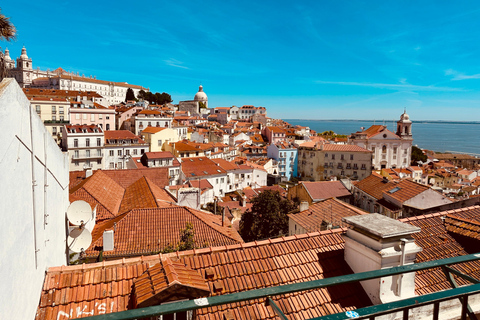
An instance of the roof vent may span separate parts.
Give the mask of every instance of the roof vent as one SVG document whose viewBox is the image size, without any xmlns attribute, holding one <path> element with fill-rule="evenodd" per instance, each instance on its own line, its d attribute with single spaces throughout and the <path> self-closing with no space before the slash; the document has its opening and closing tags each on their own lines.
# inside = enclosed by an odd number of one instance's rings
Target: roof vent
<svg viewBox="0 0 480 320">
<path fill-rule="evenodd" d="M 103 251 L 110 251 L 114 250 L 114 230 L 105 230 L 103 234 Z"/>
</svg>

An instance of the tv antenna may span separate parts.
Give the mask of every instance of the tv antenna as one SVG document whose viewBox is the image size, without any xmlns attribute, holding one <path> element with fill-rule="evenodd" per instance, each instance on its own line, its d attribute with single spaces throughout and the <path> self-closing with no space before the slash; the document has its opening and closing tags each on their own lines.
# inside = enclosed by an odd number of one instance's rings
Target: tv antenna
<svg viewBox="0 0 480 320">
<path fill-rule="evenodd" d="M 75 226 L 71 229 L 67 238 L 67 245 L 70 250 L 74 252 L 79 253 L 84 252 L 90 245 L 92 241 L 92 237 L 91 233 L 85 226 L 93 217 L 93 212 L 90 205 L 86 201 L 81 200 L 71 203 L 67 210 L 67 218 L 70 224 Z"/>
</svg>

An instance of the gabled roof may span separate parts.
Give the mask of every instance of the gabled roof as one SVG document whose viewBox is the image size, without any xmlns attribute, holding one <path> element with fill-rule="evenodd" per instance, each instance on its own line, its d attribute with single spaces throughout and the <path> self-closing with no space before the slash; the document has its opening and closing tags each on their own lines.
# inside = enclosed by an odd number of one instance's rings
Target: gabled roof
<svg viewBox="0 0 480 320">
<path fill-rule="evenodd" d="M 146 152 L 144 153 L 146 158 L 149 160 L 158 159 L 166 159 L 175 158 L 173 154 L 171 152 L 167 151 L 162 151 L 160 152 Z"/>
<path fill-rule="evenodd" d="M 301 181 L 300 184 L 302 184 L 314 202 L 325 199 L 334 197 L 338 198 L 339 197 L 350 196 L 351 194 L 341 181 L 319 181 L 313 182 Z"/>
<path fill-rule="evenodd" d="M 445 220 L 446 229 L 450 232 L 473 239 L 480 240 L 480 206 L 476 206 L 467 208 L 448 211 Z"/>
<path fill-rule="evenodd" d="M 191 299 L 208 296 L 211 293 L 208 285 L 199 272 L 188 267 L 181 263 L 172 260 L 167 257 L 159 263 L 148 269 L 139 277 L 134 282 L 134 300 L 138 308 L 142 308 L 157 305 L 164 302 L 187 299 Z"/>
<path fill-rule="evenodd" d="M 168 129 L 169 128 L 161 127 L 155 127 L 150 126 L 146 127 L 146 128 L 142 130 L 142 134 L 149 133 L 150 133 L 154 134 L 166 129 Z"/>
<path fill-rule="evenodd" d="M 323 150 L 326 151 L 330 151 L 335 152 L 333 151 L 346 152 L 359 152 L 372 153 L 372 151 L 366 149 L 358 146 L 356 145 L 334 144 L 324 144 L 323 146 Z"/>
<path fill-rule="evenodd" d="M 146 255 L 161 251 L 170 246 L 176 247 L 180 241 L 180 231 L 186 227 L 186 223 L 191 223 L 195 232 L 194 241 L 199 247 L 227 245 L 244 242 L 238 234 L 230 225 L 228 221 L 223 227 L 220 216 L 187 207 L 174 206 L 166 208 L 133 209 L 113 219 L 97 224 L 92 232 L 92 244 L 86 252 L 86 256 L 96 257 L 103 248 L 103 231 L 114 229 L 115 248 L 111 251 L 103 251 L 103 257 L 122 257 Z"/>
<path fill-rule="evenodd" d="M 353 272 L 344 260 L 344 242 L 342 235 L 347 229 L 341 228 L 331 230 L 253 242 L 185 251 L 163 255 L 154 255 L 89 264 L 48 268 L 37 312 L 36 319 L 56 319 L 59 314 L 72 314 L 71 319 L 81 317 L 75 310 L 90 312 L 94 315 L 104 312 L 109 313 L 126 310 L 132 307 L 128 303 L 132 296 L 131 287 L 133 281 L 142 275 L 144 271 L 158 264 L 167 257 L 176 262 L 205 276 L 212 296 L 275 286 L 350 274 Z M 272 298 L 288 318 L 309 318 L 351 310 L 372 304 L 359 283 L 350 283 L 339 286 L 305 291 L 287 295 L 273 296 Z M 421 228 L 421 232 L 412 234 L 416 244 L 424 249 L 417 254 L 417 262 L 431 261 L 437 259 L 464 255 L 468 253 L 460 243 L 446 231 L 442 218 L 448 212 L 444 212 L 400 220 Z M 235 319 L 255 319 L 276 318 L 276 312 L 262 300 L 199 309 L 195 312 L 199 319 L 221 319 L 227 311 L 232 313 Z M 441 269 L 431 269 L 415 273 L 415 292 L 419 295 L 435 292 L 451 288 Z M 480 261 L 458 264 L 460 271 L 477 278 L 480 271 Z M 467 281 L 457 277 L 458 285 L 465 285 Z"/>
<path fill-rule="evenodd" d="M 371 175 L 357 182 L 354 186 L 366 193 L 378 200 L 383 199 L 383 192 L 392 189 L 393 182 L 391 182 L 379 175 L 373 172 Z"/>
<path fill-rule="evenodd" d="M 390 188 L 383 191 L 383 193 L 401 202 L 402 203 L 416 196 L 431 188 L 428 186 L 417 183 L 410 180 L 400 180 L 402 181 L 392 183 Z"/>
<path fill-rule="evenodd" d="M 326 224 L 330 223 L 334 228 L 339 226 L 344 227 L 348 226 L 342 221 L 342 218 L 351 216 L 367 214 L 368 213 L 344 202 L 334 198 L 330 198 L 310 205 L 308 209 L 301 212 L 288 214 L 288 217 L 304 228 L 308 232 L 320 231 L 326 229 Z"/>
<path fill-rule="evenodd" d="M 202 177 L 211 175 L 226 174 L 226 171 L 219 166 L 214 162 L 206 157 L 196 157 L 194 158 L 183 158 L 182 165 L 182 170 L 184 174 L 187 179 L 194 179 L 197 177 Z"/>
<path fill-rule="evenodd" d="M 108 176 L 102 171 L 97 171 L 97 172 L 85 180 L 70 191 L 71 194 L 85 199 L 84 194 L 82 197 L 82 191 L 89 195 L 95 202 L 101 204 L 113 215 L 117 215 L 119 211 L 121 202 L 125 191 L 125 189 Z M 97 215 L 97 219 L 103 218 Z"/>
<path fill-rule="evenodd" d="M 144 141 L 130 131 L 128 130 L 106 130 L 108 131 L 104 131 L 104 137 L 106 141 L 111 139 L 115 140 L 122 139 L 134 139 L 138 140 L 138 143 L 145 143 Z"/>
</svg>

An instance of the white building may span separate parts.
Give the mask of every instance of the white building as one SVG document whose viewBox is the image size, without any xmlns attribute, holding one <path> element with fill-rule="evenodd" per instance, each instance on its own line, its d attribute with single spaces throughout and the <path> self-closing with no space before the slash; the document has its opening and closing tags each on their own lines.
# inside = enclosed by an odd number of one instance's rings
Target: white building
<svg viewBox="0 0 480 320">
<path fill-rule="evenodd" d="M 31 105 L 15 80 L 10 78 L 2 81 L 0 85 L 0 122 L 2 126 L 0 153 L 2 157 L 0 164 L 2 219 L 0 226 L 0 273 L 2 281 L 0 296 L 0 319 L 34 319 L 35 317 L 46 271 L 50 267 L 67 264 L 66 245 L 66 226 L 65 213 L 69 203 L 68 185 L 69 181 L 67 156 L 62 153 L 36 113 L 35 107 Z"/>
<path fill-rule="evenodd" d="M 89 77 L 81 76 L 77 73 L 66 72 L 61 67 L 53 71 L 47 70 L 33 69 L 32 63 L 32 59 L 27 56 L 26 48 L 23 47 L 20 57 L 18 57 L 16 68 L 11 58 L 7 49 L 5 53 L 10 76 L 16 79 L 21 87 L 27 87 L 53 89 L 68 90 L 95 91 L 107 99 L 110 104 L 117 104 L 125 100 L 127 90 L 130 88 L 134 91 L 136 97 L 140 90 L 148 91 L 148 89 L 141 86 L 129 84 L 125 82 L 117 82 L 98 80 L 94 77 Z"/>
<path fill-rule="evenodd" d="M 149 144 L 148 144 L 128 130 L 116 130 L 114 131 L 104 131 L 104 169 L 125 169 L 129 160 L 133 157 L 139 157 L 149 151 Z"/>
<path fill-rule="evenodd" d="M 367 129 L 352 134 L 349 138 L 349 144 L 353 144 L 372 151 L 372 165 L 373 169 L 378 170 L 385 168 L 406 168 L 410 166 L 411 158 L 411 149 L 413 140 L 411 127 L 412 123 L 405 111 L 397 122 L 397 130 L 396 134 L 388 130 L 386 126 L 380 125 L 374 125 Z"/>
<path fill-rule="evenodd" d="M 68 151 L 69 167 L 69 171 L 77 171 L 87 169 L 91 169 L 96 170 L 104 168 L 104 155 L 103 151 L 104 147 L 104 133 L 102 129 L 94 125 L 86 125 L 82 126 L 72 125 L 67 125 L 62 128 L 62 147 L 63 151 Z"/>
<path fill-rule="evenodd" d="M 173 118 L 159 111 L 155 110 L 142 110 L 137 114 L 133 117 L 134 125 L 134 133 L 139 136 L 142 132 L 142 130 L 148 127 L 158 127 L 171 128 L 172 124 Z"/>
</svg>

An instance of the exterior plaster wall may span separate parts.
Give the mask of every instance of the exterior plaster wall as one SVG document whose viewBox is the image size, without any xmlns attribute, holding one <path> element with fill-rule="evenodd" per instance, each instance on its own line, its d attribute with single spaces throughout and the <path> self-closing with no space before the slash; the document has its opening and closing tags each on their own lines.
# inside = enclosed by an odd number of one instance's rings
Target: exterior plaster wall
<svg viewBox="0 0 480 320">
<path fill-rule="evenodd" d="M 60 150 L 14 79 L 5 79 L 0 85 L 0 119 L 3 127 L 0 148 L 2 156 L 0 175 L 2 183 L 2 223 L 0 227 L 0 273 L 2 277 L 2 289 L 0 295 L 0 319 L 34 319 L 46 270 L 52 266 L 65 265 L 67 261 L 66 252 L 66 226 L 65 213 L 69 204 L 68 195 L 68 165 L 67 158 Z"/>
</svg>

